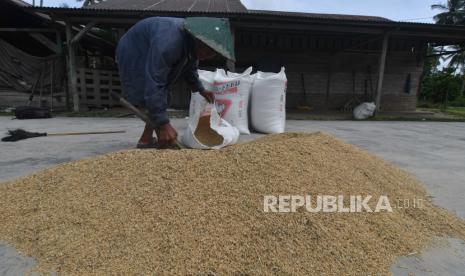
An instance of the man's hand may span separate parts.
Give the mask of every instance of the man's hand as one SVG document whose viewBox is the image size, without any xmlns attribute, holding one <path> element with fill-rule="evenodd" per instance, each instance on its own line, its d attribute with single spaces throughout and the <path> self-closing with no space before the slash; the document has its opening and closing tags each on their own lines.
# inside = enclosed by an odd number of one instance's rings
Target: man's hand
<svg viewBox="0 0 465 276">
<path fill-rule="evenodd" d="M 212 91 L 204 90 L 206 91 L 199 93 L 210 103 L 214 103 L 215 99 L 214 93 Z"/>
<path fill-rule="evenodd" d="M 160 148 L 170 148 L 177 145 L 177 133 L 170 123 L 166 124 L 161 126 L 156 129 L 156 133 L 158 138 L 158 141 Z"/>
</svg>

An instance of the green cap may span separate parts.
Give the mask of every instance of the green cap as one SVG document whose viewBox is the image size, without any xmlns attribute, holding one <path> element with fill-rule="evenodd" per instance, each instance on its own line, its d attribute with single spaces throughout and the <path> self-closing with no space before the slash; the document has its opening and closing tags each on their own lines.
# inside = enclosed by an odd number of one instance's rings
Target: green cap
<svg viewBox="0 0 465 276">
<path fill-rule="evenodd" d="M 235 61 L 234 46 L 233 37 L 231 32 L 229 20 L 224 18 L 196 17 L 190 17 L 186 19 L 184 27 L 188 32 L 196 38 L 204 43 L 221 55 L 230 60 Z"/>
</svg>

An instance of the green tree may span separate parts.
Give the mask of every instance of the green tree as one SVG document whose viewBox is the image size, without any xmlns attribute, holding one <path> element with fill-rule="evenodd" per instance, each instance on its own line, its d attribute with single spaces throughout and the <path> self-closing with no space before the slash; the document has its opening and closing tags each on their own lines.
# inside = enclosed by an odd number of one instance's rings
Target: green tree
<svg viewBox="0 0 465 276">
<path fill-rule="evenodd" d="M 465 73 L 465 46 L 463 45 L 453 45 L 455 46 L 450 46 L 450 50 L 451 54 L 447 54 L 443 57 L 444 59 L 449 61 L 448 66 L 463 74 Z"/>
<path fill-rule="evenodd" d="M 465 25 L 465 0 L 448 0 L 446 4 L 439 4 L 431 5 L 432 9 L 436 9 L 441 11 L 441 13 L 437 14 L 434 18 L 437 24 L 454 25 Z"/>
<path fill-rule="evenodd" d="M 435 72 L 425 77 L 422 84 L 422 91 L 420 96 L 420 100 L 432 103 L 438 104 L 442 104 L 445 109 L 448 103 L 453 102 L 457 100 L 461 100 L 460 98 L 462 86 L 462 77 L 456 74 L 454 70 L 450 68 L 446 68 L 441 71 Z"/>
<path fill-rule="evenodd" d="M 440 53 L 442 49 L 438 47 L 435 47 L 430 44 L 428 44 L 427 52 L 425 61 L 424 66 L 424 76 L 429 76 L 433 74 L 438 72 L 438 69 L 440 65 L 441 54 Z"/>
<path fill-rule="evenodd" d="M 441 11 L 441 13 L 437 14 L 434 18 L 437 24 L 454 25 L 465 25 L 465 0 L 448 0 L 446 4 L 440 4 L 432 5 L 432 9 L 436 9 Z M 448 68 L 452 68 L 455 72 L 459 72 L 462 74 L 462 84 L 461 95 L 463 96 L 465 88 L 465 79 L 463 76 L 465 73 L 465 45 L 456 45 L 447 47 L 445 52 L 442 56 L 443 61 L 448 62 Z M 444 51 L 444 47 L 442 50 Z"/>
</svg>

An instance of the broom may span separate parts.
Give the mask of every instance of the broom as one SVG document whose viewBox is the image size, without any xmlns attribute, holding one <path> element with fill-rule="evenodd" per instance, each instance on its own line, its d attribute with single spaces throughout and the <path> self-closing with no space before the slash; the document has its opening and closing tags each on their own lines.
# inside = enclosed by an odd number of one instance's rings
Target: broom
<svg viewBox="0 0 465 276">
<path fill-rule="evenodd" d="M 26 139 L 39 137 L 50 136 L 71 136 L 84 135 L 107 134 L 111 134 L 124 133 L 127 131 L 115 131 L 93 132 L 82 132 L 60 133 L 45 133 L 31 132 L 21 129 L 17 129 L 15 130 L 9 130 L 8 132 L 8 136 L 2 138 L 2 142 L 15 142 Z"/>
</svg>

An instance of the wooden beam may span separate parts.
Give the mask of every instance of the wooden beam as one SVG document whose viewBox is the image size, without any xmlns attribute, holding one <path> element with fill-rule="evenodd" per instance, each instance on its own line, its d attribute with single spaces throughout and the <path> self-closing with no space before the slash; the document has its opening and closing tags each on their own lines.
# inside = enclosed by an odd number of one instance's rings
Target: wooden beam
<svg viewBox="0 0 465 276">
<path fill-rule="evenodd" d="M 24 32 L 39 33 L 44 32 L 49 33 L 53 33 L 57 30 L 53 29 L 39 28 L 0 28 L 0 32 Z"/>
<path fill-rule="evenodd" d="M 381 101 L 383 84 L 385 72 L 386 63 L 387 51 L 388 53 L 389 38 L 390 34 L 389 33 L 385 33 L 383 39 L 382 49 L 380 57 L 378 74 L 378 78 L 376 100 L 375 105 L 376 103 L 376 110 L 380 112 L 381 105 Z"/>
<path fill-rule="evenodd" d="M 111 18 L 97 17 L 89 15 L 88 16 L 76 17 L 59 16 L 55 16 L 54 19 L 58 21 L 62 21 L 65 20 L 75 25 L 84 25 L 90 22 L 97 21 L 99 26 L 113 28 L 128 28 L 140 21 L 145 17 L 129 18 L 117 18 L 119 19 Z"/>
<path fill-rule="evenodd" d="M 324 25 L 308 24 L 304 24 L 274 23 L 276 24 L 263 22 L 250 23 L 236 22 L 235 21 L 234 25 L 236 29 L 243 29 L 260 31 L 277 30 L 282 30 L 294 32 L 311 31 L 325 33 L 329 32 L 342 33 L 372 34 L 382 34 L 383 30 L 378 28 L 356 27 L 348 27 L 338 26 Z"/>
<path fill-rule="evenodd" d="M 383 38 L 385 36 L 380 36 L 382 37 L 377 37 L 367 40 L 361 42 L 350 47 L 343 49 L 337 52 L 341 52 L 355 50 L 360 47 L 365 45 L 379 40 Z"/>
<path fill-rule="evenodd" d="M 93 21 L 89 23 L 75 35 L 71 41 L 72 44 L 76 44 L 90 29 L 94 27 L 97 23 L 96 21 Z"/>
<path fill-rule="evenodd" d="M 72 30 L 72 26 L 68 21 L 66 24 L 67 52 L 68 51 L 67 59 L 68 69 L 68 78 L 69 88 L 68 88 L 73 99 L 73 111 L 79 112 L 80 108 L 80 104 L 79 93 L 77 90 L 77 74 L 75 50 L 75 46 L 72 42 L 73 38 Z"/>
<path fill-rule="evenodd" d="M 47 37 L 42 34 L 38 33 L 30 33 L 29 36 L 30 36 L 52 51 L 58 54 L 60 53 L 60 46 L 59 46 L 52 41 Z"/>
</svg>

